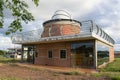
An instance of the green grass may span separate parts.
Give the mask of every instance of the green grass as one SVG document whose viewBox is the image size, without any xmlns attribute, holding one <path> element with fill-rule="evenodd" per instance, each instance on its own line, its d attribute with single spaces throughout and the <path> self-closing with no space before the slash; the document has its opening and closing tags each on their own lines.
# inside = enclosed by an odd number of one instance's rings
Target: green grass
<svg viewBox="0 0 120 80">
<path fill-rule="evenodd" d="M 5 57 L 6 55 L 6 51 L 0 50 L 0 63 L 14 63 L 19 62 L 21 61 L 13 58 L 9 58 Z"/>
<path fill-rule="evenodd" d="M 101 76 L 105 76 L 111 78 L 113 80 L 120 80 L 120 58 L 115 58 L 114 62 L 110 63 L 105 67 L 101 69 L 100 68 L 100 73 L 99 73 L 94 76 L 99 76 L 97 77 Z"/>
<path fill-rule="evenodd" d="M 115 76 L 110 79 L 114 80 L 120 80 L 120 76 Z"/>
<path fill-rule="evenodd" d="M 113 80 L 120 80 L 120 72 L 102 72 L 104 76 L 105 76 Z"/>
<path fill-rule="evenodd" d="M 108 62 L 109 60 L 109 58 L 105 58 L 107 57 L 99 59 L 98 60 L 98 65 L 102 65 L 104 62 Z"/>
<path fill-rule="evenodd" d="M 120 72 L 120 58 L 115 58 L 115 61 L 111 63 L 109 63 L 106 67 L 101 69 L 100 71 L 105 72 Z"/>
<path fill-rule="evenodd" d="M 91 76 L 95 77 L 99 77 L 104 75 L 101 73 L 94 73 L 96 74 L 91 74 Z"/>
<path fill-rule="evenodd" d="M 8 51 L 0 50 L 0 55 L 6 55 L 6 52 Z"/>
<path fill-rule="evenodd" d="M 15 77 L 0 77 L 0 80 L 23 80 Z"/>
<path fill-rule="evenodd" d="M 0 55 L 0 63 L 13 63 L 20 62 L 20 60 L 12 58 L 8 58 L 2 55 Z"/>
<path fill-rule="evenodd" d="M 41 71 L 41 69 L 35 68 L 30 67 L 32 68 L 30 68 L 26 67 L 32 71 Z"/>
<path fill-rule="evenodd" d="M 15 77 L 9 77 L 11 76 L 7 77 L 0 77 L 0 80 L 31 80 L 27 78 L 25 78 L 23 79 Z"/>
<path fill-rule="evenodd" d="M 79 75 L 83 74 L 77 71 L 71 71 L 69 72 L 64 72 L 61 74 L 68 75 Z"/>
</svg>

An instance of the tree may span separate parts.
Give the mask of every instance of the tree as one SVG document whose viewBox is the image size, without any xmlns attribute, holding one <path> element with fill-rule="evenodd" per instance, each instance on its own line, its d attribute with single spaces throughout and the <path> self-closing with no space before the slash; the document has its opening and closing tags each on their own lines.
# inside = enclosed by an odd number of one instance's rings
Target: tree
<svg viewBox="0 0 120 80">
<path fill-rule="evenodd" d="M 29 7 L 27 3 L 26 4 L 25 0 L 0 0 L 0 28 L 3 28 L 4 24 L 3 26 L 4 21 L 4 17 L 5 17 L 3 12 L 5 8 L 6 9 L 9 9 L 11 12 L 12 16 L 16 17 L 15 18 L 12 23 L 8 26 L 8 31 L 7 29 L 6 35 L 7 35 L 11 33 L 15 33 L 17 31 L 22 31 L 22 27 L 21 23 L 22 21 L 26 23 L 28 23 L 30 21 L 34 21 L 35 20 L 32 14 L 28 11 L 28 7 Z M 38 5 L 39 0 L 32 0 L 37 7 Z"/>
</svg>

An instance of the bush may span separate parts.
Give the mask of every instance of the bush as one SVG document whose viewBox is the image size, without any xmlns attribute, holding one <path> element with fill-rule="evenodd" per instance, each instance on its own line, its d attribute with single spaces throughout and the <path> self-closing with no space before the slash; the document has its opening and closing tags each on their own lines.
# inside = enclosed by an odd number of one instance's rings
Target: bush
<svg viewBox="0 0 120 80">
<path fill-rule="evenodd" d="M 65 72 L 62 74 L 69 75 L 80 75 L 81 73 L 77 71 L 71 71 L 69 72 Z"/>
<path fill-rule="evenodd" d="M 115 76 L 110 78 L 113 80 L 120 80 L 120 76 Z"/>
<path fill-rule="evenodd" d="M 3 56 L 5 55 L 7 51 L 1 50 L 0 51 L 0 55 L 4 55 Z"/>
</svg>

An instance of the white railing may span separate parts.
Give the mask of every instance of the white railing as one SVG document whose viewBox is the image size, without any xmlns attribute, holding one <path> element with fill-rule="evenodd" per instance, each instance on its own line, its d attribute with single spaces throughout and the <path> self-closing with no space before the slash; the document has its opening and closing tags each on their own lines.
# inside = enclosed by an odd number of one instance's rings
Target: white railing
<svg viewBox="0 0 120 80">
<path fill-rule="evenodd" d="M 90 20 L 88 21 L 84 21 L 82 22 L 82 26 L 80 28 L 80 33 L 78 34 L 70 35 L 60 36 L 56 36 L 41 38 L 41 36 L 42 30 L 40 29 L 27 32 L 26 32 L 21 33 L 13 34 L 12 38 L 12 42 L 15 43 L 23 43 L 38 42 L 43 41 L 58 40 L 67 39 L 74 38 L 87 37 L 92 36 L 92 32 L 93 33 L 97 35 L 107 41 L 113 44 L 114 44 L 114 40 L 107 34 L 99 27 L 94 23 L 92 23 L 94 22 Z"/>
<path fill-rule="evenodd" d="M 40 38 L 41 40 L 41 36 L 42 30 L 40 29 L 36 30 L 34 30 L 26 32 L 13 34 L 12 37 L 12 42 L 15 43 L 20 43 L 31 42 L 35 41 L 34 42 L 39 40 Z"/>
</svg>

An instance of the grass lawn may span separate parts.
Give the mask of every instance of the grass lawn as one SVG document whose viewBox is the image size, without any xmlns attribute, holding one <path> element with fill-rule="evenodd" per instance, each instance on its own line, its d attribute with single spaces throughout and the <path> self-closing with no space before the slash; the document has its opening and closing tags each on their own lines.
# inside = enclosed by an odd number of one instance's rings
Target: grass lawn
<svg viewBox="0 0 120 80">
<path fill-rule="evenodd" d="M 110 63 L 104 68 L 100 69 L 100 73 L 96 74 L 93 74 L 93 76 L 97 77 L 102 76 L 103 76 L 103 75 L 112 79 L 113 80 L 120 80 L 120 58 L 115 58 L 114 62 Z"/>
<path fill-rule="evenodd" d="M 4 63 L 2 64 L 9 63 L 13 63 L 20 62 L 20 60 L 12 58 L 8 58 L 2 55 L 0 55 L 0 63 Z"/>
<path fill-rule="evenodd" d="M 120 58 L 115 58 L 114 62 L 108 64 L 106 67 L 101 69 L 101 71 L 106 72 L 120 72 Z"/>
</svg>

